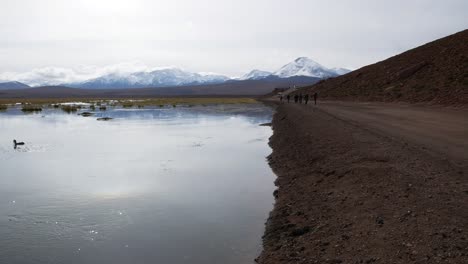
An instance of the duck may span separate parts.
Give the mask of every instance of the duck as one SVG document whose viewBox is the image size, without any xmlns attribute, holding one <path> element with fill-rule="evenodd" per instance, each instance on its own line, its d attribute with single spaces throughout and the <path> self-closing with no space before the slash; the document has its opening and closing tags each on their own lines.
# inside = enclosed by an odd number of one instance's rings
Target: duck
<svg viewBox="0 0 468 264">
<path fill-rule="evenodd" d="M 25 143 L 23 142 L 18 142 L 15 140 L 13 140 L 15 150 L 17 147 L 17 146 L 21 145 L 25 145 Z"/>
</svg>

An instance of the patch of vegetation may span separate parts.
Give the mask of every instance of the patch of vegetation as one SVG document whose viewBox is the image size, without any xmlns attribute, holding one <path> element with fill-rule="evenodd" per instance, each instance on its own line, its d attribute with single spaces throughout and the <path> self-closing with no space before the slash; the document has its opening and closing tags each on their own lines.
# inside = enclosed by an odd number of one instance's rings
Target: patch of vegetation
<svg viewBox="0 0 468 264">
<path fill-rule="evenodd" d="M 131 102 L 124 102 L 123 104 L 122 102 L 122 107 L 127 108 L 131 108 L 135 105 Z"/>
<path fill-rule="evenodd" d="M 63 105 L 62 104 L 61 109 L 64 111 L 68 113 L 76 112 L 78 109 L 78 107 L 74 105 Z"/>
<path fill-rule="evenodd" d="M 8 109 L 8 106 L 6 105 L 0 105 L 0 111 L 4 111 Z"/>
<path fill-rule="evenodd" d="M 42 106 L 38 105 L 32 105 L 26 104 L 24 105 L 23 105 L 21 110 L 24 112 L 38 112 L 42 111 Z"/>
<path fill-rule="evenodd" d="M 106 109 L 106 106 L 100 106 L 99 109 L 101 111 L 106 111 L 107 107 Z"/>
<path fill-rule="evenodd" d="M 96 107 L 95 106 L 94 104 L 91 104 L 89 108 L 91 108 L 89 109 L 94 111 Z"/>
<path fill-rule="evenodd" d="M 106 110 L 106 107 L 120 105 L 124 107 L 132 107 L 137 106 L 141 108 L 148 106 L 158 106 L 160 107 L 176 105 L 192 106 L 201 105 L 228 104 L 249 104 L 258 102 L 252 98 L 234 98 L 212 97 L 195 97 L 191 98 L 175 97 L 167 97 L 165 98 L 145 98 L 136 100 L 131 98 L 125 99 L 118 99 L 118 102 L 114 99 L 90 98 L 51 98 L 47 99 L 41 98 L 21 99 L 22 105 L 50 105 L 56 108 L 60 108 L 63 103 L 78 101 L 91 104 L 90 109 L 94 109 L 92 106 L 101 110 Z M 15 104 L 19 102 L 18 99 L 0 99 L 0 104 Z M 80 109 L 81 105 L 77 105 L 76 108 Z"/>
</svg>

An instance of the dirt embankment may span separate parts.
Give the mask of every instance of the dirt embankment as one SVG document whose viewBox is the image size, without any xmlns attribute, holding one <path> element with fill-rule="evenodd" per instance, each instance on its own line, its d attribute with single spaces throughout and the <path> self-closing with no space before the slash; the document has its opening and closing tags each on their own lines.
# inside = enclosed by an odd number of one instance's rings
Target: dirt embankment
<svg viewBox="0 0 468 264">
<path fill-rule="evenodd" d="M 264 250 L 256 261 L 264 264 L 287 263 L 468 263 L 468 192 L 467 167 L 462 158 L 455 162 L 439 152 L 428 151 L 429 146 L 422 147 L 408 140 L 391 137 L 365 126 L 336 117 L 321 109 L 308 106 L 283 104 L 279 106 L 273 120 L 274 134 L 269 141 L 274 151 L 268 159 L 278 177 L 276 183 L 278 189 L 275 193 L 276 203 L 267 223 L 264 239 Z"/>
</svg>

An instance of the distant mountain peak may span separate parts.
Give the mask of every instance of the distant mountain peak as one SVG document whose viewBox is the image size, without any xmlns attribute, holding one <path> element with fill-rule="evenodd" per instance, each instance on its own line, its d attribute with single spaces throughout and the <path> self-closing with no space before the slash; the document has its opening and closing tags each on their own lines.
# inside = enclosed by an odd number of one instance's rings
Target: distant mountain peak
<svg viewBox="0 0 468 264">
<path fill-rule="evenodd" d="M 70 86 L 80 88 L 133 88 L 156 87 L 182 86 L 185 85 L 212 84 L 221 83 L 231 79 L 225 76 L 205 73 L 202 74 L 185 71 L 179 68 L 173 67 L 169 68 L 157 69 L 150 71 L 143 71 L 123 74 L 117 73 L 112 73 L 93 79 L 78 83 L 69 84 Z"/>
<path fill-rule="evenodd" d="M 310 58 L 306 57 L 299 57 L 293 61 L 296 63 L 301 64 L 307 64 L 305 63 L 314 64 L 318 64 L 317 62 Z"/>
<path fill-rule="evenodd" d="M 330 69 L 333 71 L 338 75 L 343 75 L 348 73 L 352 71 L 351 70 L 344 68 L 334 68 Z"/>
<path fill-rule="evenodd" d="M 307 57 L 299 57 L 291 62 L 285 65 L 275 72 L 271 72 L 255 69 L 246 74 L 238 79 L 243 80 L 257 80 L 264 79 L 270 77 L 282 78 L 297 77 L 303 76 L 304 77 L 312 77 L 317 78 L 324 79 L 341 75 L 351 71 L 343 68 L 334 68 L 330 69 Z"/>
<path fill-rule="evenodd" d="M 26 89 L 31 87 L 23 83 L 16 81 L 9 81 L 7 82 L 0 82 L 0 90 L 17 89 Z"/>
<path fill-rule="evenodd" d="M 271 75 L 272 75 L 272 73 L 267 71 L 257 70 L 259 69 L 254 69 L 240 78 L 242 80 L 255 80 L 262 79 Z"/>
<path fill-rule="evenodd" d="M 292 62 L 285 65 L 275 72 L 273 74 L 281 78 L 286 78 L 294 76 L 304 76 L 322 78 L 322 79 L 327 78 L 334 77 L 341 74 L 334 70 L 335 69 L 330 69 L 326 67 L 307 57 L 299 57 Z"/>
</svg>

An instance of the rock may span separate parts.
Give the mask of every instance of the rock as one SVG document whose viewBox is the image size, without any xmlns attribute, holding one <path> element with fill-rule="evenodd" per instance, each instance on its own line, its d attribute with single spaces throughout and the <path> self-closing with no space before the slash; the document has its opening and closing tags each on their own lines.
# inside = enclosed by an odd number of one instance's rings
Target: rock
<svg viewBox="0 0 468 264">
<path fill-rule="evenodd" d="M 279 196 L 278 192 L 279 193 L 278 189 L 277 188 L 273 193 L 273 196 L 277 199 Z"/>
<path fill-rule="evenodd" d="M 326 263 L 338 264 L 344 262 L 340 259 L 330 259 L 326 260 Z"/>
<path fill-rule="evenodd" d="M 265 123 L 259 125 L 261 126 L 272 126 L 272 125 L 271 121 L 270 123 Z"/>
<path fill-rule="evenodd" d="M 108 121 L 114 119 L 110 117 L 103 117 L 101 118 L 97 118 L 98 121 Z"/>
<path fill-rule="evenodd" d="M 305 234 L 309 232 L 310 232 L 310 227 L 308 226 L 300 228 L 298 228 L 293 230 L 290 235 L 295 237 L 304 235 Z"/>
<path fill-rule="evenodd" d="M 89 112 L 85 112 L 78 114 L 84 117 L 88 117 L 94 115 L 93 113 Z"/>
<path fill-rule="evenodd" d="M 383 218 L 379 216 L 379 217 L 376 218 L 376 222 L 379 226 L 383 226 L 384 222 Z"/>
</svg>

